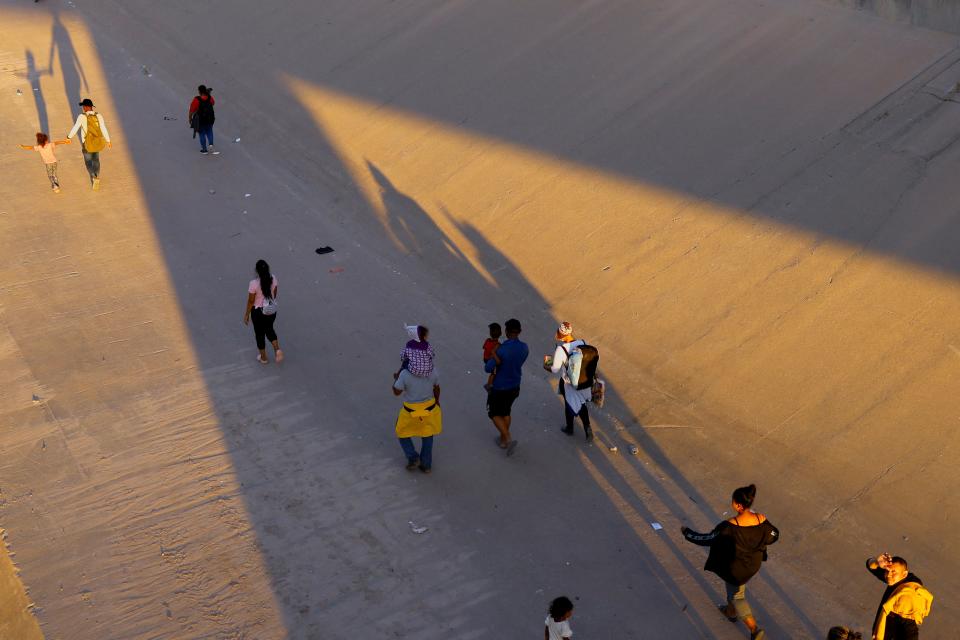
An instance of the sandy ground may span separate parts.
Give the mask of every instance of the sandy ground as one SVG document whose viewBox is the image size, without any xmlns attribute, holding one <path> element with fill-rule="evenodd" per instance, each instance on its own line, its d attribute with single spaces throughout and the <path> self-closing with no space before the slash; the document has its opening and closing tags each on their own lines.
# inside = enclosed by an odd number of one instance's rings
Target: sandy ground
<svg viewBox="0 0 960 640">
<path fill-rule="evenodd" d="M 0 159 L 11 175 L 0 188 L 0 355 L 7 373 L 0 436 L 0 521 L 46 638 L 538 638 L 547 601 L 562 592 L 578 599 L 573 626 L 580 638 L 739 638 L 745 634 L 715 613 L 723 586 L 701 570 L 704 552 L 678 539 L 680 524 L 706 529 L 723 516 L 733 486 L 757 482 L 758 504 L 784 534 L 748 593 L 771 638 L 821 637 L 832 623 L 867 628 L 882 589 L 862 568 L 864 557 L 885 549 L 906 556 L 938 597 L 923 637 L 957 638 L 958 562 L 948 543 L 957 520 L 955 379 L 960 355 L 958 224 L 953 191 L 960 113 L 952 89 L 960 75 L 955 37 L 888 23 L 814 1 L 565 2 L 288 2 L 283 10 L 251 2 L 0 2 Z M 387 390 L 406 322 L 428 323 L 440 355 L 445 421 L 431 477 L 407 473 L 391 429 L 398 403 Z M 594 447 L 558 434 L 563 410 L 538 362 L 559 319 L 569 320 L 600 349 L 609 392 Z M 484 414 L 479 355 L 488 321 L 521 318 L 532 354 L 515 416 L 519 455 L 503 459 Z M 89 192 L 77 145 L 60 149 L 62 194 L 50 194 L 38 157 L 16 149 L 41 126 L 62 137 L 88 94 L 105 115 L 116 144 L 103 154 L 103 191 Z M 280 366 L 255 364 L 251 330 L 241 324 L 246 285 L 258 257 L 269 259 L 281 283 L 280 337 L 289 358 Z M 219 156 L 200 156 L 185 124 L 186 106 L 200 81 L 215 87 Z M 0 603 L 22 612 L 25 600 L 9 588 Z"/>
</svg>

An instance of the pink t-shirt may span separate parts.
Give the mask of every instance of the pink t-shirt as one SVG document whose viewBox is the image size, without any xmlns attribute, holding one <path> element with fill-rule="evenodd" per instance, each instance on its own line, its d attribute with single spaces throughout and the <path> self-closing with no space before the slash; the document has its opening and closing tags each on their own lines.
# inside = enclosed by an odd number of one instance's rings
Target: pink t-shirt
<svg viewBox="0 0 960 640">
<path fill-rule="evenodd" d="M 262 308 L 264 304 L 264 296 L 260 286 L 260 278 L 255 278 L 249 283 L 248 293 L 255 295 L 254 304 L 254 308 Z M 271 275 L 272 280 L 271 285 L 271 293 L 276 296 L 278 281 L 275 276 Z"/>
<path fill-rule="evenodd" d="M 45 146 L 34 145 L 34 149 L 39 152 L 42 159 L 45 164 L 57 163 L 57 159 L 54 153 L 55 143 L 49 140 Z"/>
</svg>

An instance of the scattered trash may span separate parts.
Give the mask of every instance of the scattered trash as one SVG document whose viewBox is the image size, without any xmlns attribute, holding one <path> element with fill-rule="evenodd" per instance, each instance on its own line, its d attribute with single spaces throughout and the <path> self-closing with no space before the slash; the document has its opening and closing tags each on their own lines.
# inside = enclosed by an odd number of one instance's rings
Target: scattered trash
<svg viewBox="0 0 960 640">
<path fill-rule="evenodd" d="M 168 116 L 164 115 L 163 118 L 166 121 L 176 121 L 177 119 L 176 117 Z"/>
<path fill-rule="evenodd" d="M 32 395 L 32 400 L 34 403 L 38 403 L 41 401 L 41 397 L 35 394 Z"/>
<path fill-rule="evenodd" d="M 333 274 L 340 273 L 344 271 L 344 267 L 337 267 L 329 269 L 329 273 Z"/>
<path fill-rule="evenodd" d="M 638 447 L 634 445 L 630 447 L 630 453 L 635 456 L 638 455 L 639 451 Z"/>
<path fill-rule="evenodd" d="M 34 92 L 38 92 L 40 88 L 36 87 L 34 88 L 33 89 Z"/>
<path fill-rule="evenodd" d="M 45 439 L 42 439 L 42 450 L 45 450 L 46 448 L 46 444 Z"/>
<path fill-rule="evenodd" d="M 235 143 L 239 143 L 241 140 L 241 138 L 240 137 L 236 137 L 233 142 Z"/>
<path fill-rule="evenodd" d="M 209 193 L 210 195 L 214 195 L 216 192 L 217 191 L 213 189 L 209 189 Z"/>
<path fill-rule="evenodd" d="M 608 448 L 610 452 L 614 453 L 618 452 L 618 447 L 616 446 L 612 446 Z"/>
<path fill-rule="evenodd" d="M 248 213 L 248 211 L 247 210 L 243 210 L 242 213 L 243 215 L 247 215 Z"/>
<path fill-rule="evenodd" d="M 144 75 L 151 78 L 152 74 L 146 65 L 142 65 L 141 68 L 143 75 Z"/>
<path fill-rule="evenodd" d="M 609 265 L 602 268 L 602 271 L 607 271 L 611 270 L 612 267 Z"/>
<path fill-rule="evenodd" d="M 658 531 L 663 529 L 662 525 L 658 522 L 650 522 L 651 526 L 653 530 Z"/>
<path fill-rule="evenodd" d="M 16 95 L 20 96 L 22 95 L 22 91 L 18 88 L 17 90 L 16 88 Z"/>
<path fill-rule="evenodd" d="M 245 198 L 249 198 L 253 195 L 249 193 L 245 193 L 244 196 Z"/>
<path fill-rule="evenodd" d="M 903 541 L 909 541 L 909 536 L 905 535 L 903 536 L 902 537 Z"/>
<path fill-rule="evenodd" d="M 316 253 L 320 255 L 330 253 L 334 251 L 334 249 L 329 246 L 324 246 L 316 249 Z"/>
<path fill-rule="evenodd" d="M 408 521 L 411 531 L 416 534 L 422 534 L 428 531 L 428 527 L 422 526 L 417 526 L 413 521 Z"/>
</svg>

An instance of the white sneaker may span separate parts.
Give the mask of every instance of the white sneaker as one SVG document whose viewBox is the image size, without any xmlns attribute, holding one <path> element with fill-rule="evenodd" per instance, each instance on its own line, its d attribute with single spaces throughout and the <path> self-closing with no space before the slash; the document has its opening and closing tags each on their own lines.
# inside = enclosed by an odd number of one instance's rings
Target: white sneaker
<svg viewBox="0 0 960 640">
<path fill-rule="evenodd" d="M 208 150 L 209 148 L 209 152 L 213 155 L 218 155 L 221 153 L 215 149 L 213 145 L 209 145 Z"/>
</svg>

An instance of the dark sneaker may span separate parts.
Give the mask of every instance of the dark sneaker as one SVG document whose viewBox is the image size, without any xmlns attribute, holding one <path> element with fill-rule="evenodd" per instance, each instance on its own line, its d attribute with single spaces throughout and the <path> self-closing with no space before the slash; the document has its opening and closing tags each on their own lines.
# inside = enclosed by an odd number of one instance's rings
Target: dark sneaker
<svg viewBox="0 0 960 640">
<path fill-rule="evenodd" d="M 406 469 L 411 471 L 416 469 L 419 465 L 419 458 L 415 458 L 413 459 L 408 461 L 407 466 L 406 464 Z"/>
<path fill-rule="evenodd" d="M 431 468 L 426 467 L 422 465 L 419 465 L 419 470 L 425 474 L 431 474 L 432 472 Z"/>
<path fill-rule="evenodd" d="M 200 153 L 205 155 L 208 154 L 208 150 L 206 149 L 202 149 L 201 148 Z"/>
<path fill-rule="evenodd" d="M 751 640 L 764 640 L 766 637 L 764 629 L 757 627 L 751 634 Z"/>
<path fill-rule="evenodd" d="M 518 442 L 517 440 L 511 440 L 507 445 L 506 450 L 506 454 L 508 457 L 514 455 Z"/>
<path fill-rule="evenodd" d="M 571 436 L 575 433 L 572 427 L 562 427 L 561 430 L 565 435 Z"/>
<path fill-rule="evenodd" d="M 585 438 L 588 443 L 593 441 L 594 437 L 594 435 L 592 429 L 592 428 L 587 427 L 589 428 L 585 428 Z"/>
</svg>

